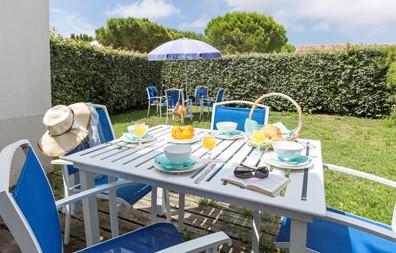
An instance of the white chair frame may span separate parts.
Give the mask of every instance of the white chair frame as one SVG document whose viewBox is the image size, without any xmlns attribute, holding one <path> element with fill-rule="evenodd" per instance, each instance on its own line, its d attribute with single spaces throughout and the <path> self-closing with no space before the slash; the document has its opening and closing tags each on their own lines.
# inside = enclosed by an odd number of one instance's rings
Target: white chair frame
<svg viewBox="0 0 396 253">
<path fill-rule="evenodd" d="M 213 110 L 211 122 L 211 130 L 215 129 L 214 128 L 214 118 L 217 106 L 221 106 L 235 104 L 245 105 L 251 107 L 255 104 L 254 103 L 249 101 L 237 100 L 230 100 L 232 101 L 227 101 L 216 103 L 213 104 Z M 268 122 L 268 118 L 270 110 L 270 108 L 271 107 L 260 104 L 258 104 L 257 107 L 260 108 L 265 109 L 266 113 L 265 112 L 264 124 L 267 124 Z"/>
<path fill-rule="evenodd" d="M 77 173 L 73 175 L 69 175 L 68 165 L 73 165 L 73 163 L 61 159 L 51 160 L 51 165 L 60 165 L 62 169 L 62 174 L 64 190 L 64 195 L 66 198 L 81 191 L 74 188 L 78 181 Z M 68 245 L 70 241 L 70 234 L 71 216 L 75 210 L 74 205 L 66 205 L 63 209 L 65 216 L 64 240 L 64 244 Z M 163 190 L 161 194 L 156 195 L 162 199 L 162 213 L 166 213 L 168 222 L 171 219 L 170 214 L 169 193 L 167 190 Z M 117 213 L 116 209 L 112 214 L 110 220 L 112 224 L 112 232 L 114 236 L 119 234 L 118 228 Z M 106 106 L 97 104 L 93 104 L 94 107 L 103 109 L 107 117 L 110 126 L 113 139 L 117 139 L 110 119 L 110 117 Z M 132 208 L 134 207 L 121 198 L 116 197 L 117 203 L 116 207 L 119 208 L 123 205 L 127 208 Z M 109 200 L 110 193 L 116 195 L 116 193 L 110 191 L 109 195 L 101 193 L 97 194 L 97 198 Z M 109 182 L 113 182 L 114 178 L 109 178 Z"/>
<path fill-rule="evenodd" d="M 4 221 L 14 238 L 17 244 L 22 252 L 37 253 L 41 253 L 42 250 L 31 227 L 14 199 L 9 191 L 10 185 L 11 164 L 16 151 L 21 148 L 26 152 L 27 149 L 32 147 L 28 140 L 21 140 L 5 147 L 0 154 L 0 163 L 1 167 L 0 172 L 0 216 Z M 174 253 L 178 252 L 193 253 L 205 251 L 206 252 L 214 252 L 220 245 L 225 244 L 231 245 L 232 241 L 224 232 L 219 232 L 188 241 L 163 250 L 158 252 L 165 253 Z M 89 197 L 94 196 L 104 191 L 115 191 L 116 188 L 126 185 L 129 182 L 114 182 L 90 189 L 56 201 L 57 210 L 83 200 Z"/>
<path fill-rule="evenodd" d="M 332 222 L 352 227 L 392 241 L 396 242 L 396 202 L 395 204 L 392 219 L 392 223 L 391 225 L 392 231 L 373 224 L 337 213 L 331 211 L 327 211 L 324 219 L 328 220 Z M 371 174 L 356 170 L 344 167 L 331 164 L 323 164 L 323 168 L 329 170 L 340 172 L 373 181 L 396 189 L 396 182 L 391 180 L 379 177 Z M 289 248 L 289 243 L 276 243 L 276 246 L 280 248 Z M 308 248 L 307 248 L 307 252 L 317 252 L 313 250 Z"/>
</svg>

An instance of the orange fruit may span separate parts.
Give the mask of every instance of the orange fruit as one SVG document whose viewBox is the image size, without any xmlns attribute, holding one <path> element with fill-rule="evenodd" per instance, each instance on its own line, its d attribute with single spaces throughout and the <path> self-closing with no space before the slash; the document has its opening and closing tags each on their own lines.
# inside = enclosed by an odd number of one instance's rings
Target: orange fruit
<svg viewBox="0 0 396 253">
<path fill-rule="evenodd" d="M 194 128 L 191 126 L 186 126 L 182 127 L 180 126 L 176 126 L 172 128 L 171 133 L 172 137 L 175 139 L 192 139 L 194 135 Z"/>
<path fill-rule="evenodd" d="M 183 139 L 191 139 L 193 137 L 190 131 L 186 130 L 185 130 L 181 133 L 180 137 Z"/>
</svg>

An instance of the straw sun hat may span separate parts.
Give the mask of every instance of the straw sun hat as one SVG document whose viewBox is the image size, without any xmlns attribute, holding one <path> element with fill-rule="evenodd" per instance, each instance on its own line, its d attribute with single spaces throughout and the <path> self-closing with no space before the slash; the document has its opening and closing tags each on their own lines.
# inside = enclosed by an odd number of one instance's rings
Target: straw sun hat
<svg viewBox="0 0 396 253">
<path fill-rule="evenodd" d="M 38 146 L 43 153 L 48 156 L 61 156 L 69 152 L 82 143 L 89 133 L 88 128 L 91 117 L 91 112 L 88 106 L 84 103 L 77 103 L 68 106 L 60 105 L 53 107 L 46 112 L 43 119 L 43 124 L 46 126 L 47 130 L 38 142 Z"/>
</svg>

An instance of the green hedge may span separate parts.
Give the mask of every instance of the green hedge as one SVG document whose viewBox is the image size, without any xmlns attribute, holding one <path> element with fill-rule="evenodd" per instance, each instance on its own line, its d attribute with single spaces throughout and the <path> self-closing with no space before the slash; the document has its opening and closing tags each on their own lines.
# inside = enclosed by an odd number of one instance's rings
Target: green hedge
<svg viewBox="0 0 396 253">
<path fill-rule="evenodd" d="M 124 111 L 131 108 L 141 107 L 146 103 L 147 97 L 145 87 L 150 83 L 156 83 L 160 80 L 161 68 L 161 63 L 156 63 L 148 62 L 145 55 L 123 51 L 94 47 L 84 42 L 55 39 L 57 40 L 51 40 L 51 69 L 52 91 L 52 104 L 68 104 L 83 101 L 89 101 L 96 103 L 105 104 L 111 112 L 117 112 Z"/>
<path fill-rule="evenodd" d="M 389 92 L 386 83 L 386 68 L 384 63 L 384 52 L 378 49 L 359 49 L 342 52 L 319 52 L 304 54 L 295 54 L 236 56 L 225 57 L 219 60 L 209 61 L 189 62 L 187 66 L 188 80 L 192 87 L 201 84 L 209 86 L 211 91 L 215 92 L 218 87 L 225 87 L 227 99 L 233 99 L 254 100 L 263 94 L 275 91 L 286 94 L 294 98 L 302 107 L 305 112 L 311 112 L 373 117 L 379 117 L 389 114 L 391 105 L 388 100 Z M 162 66 L 162 84 L 167 87 L 184 82 L 185 64 L 177 62 L 170 62 Z M 275 110 L 291 109 L 290 104 L 280 99 L 267 102 Z"/>
<path fill-rule="evenodd" d="M 144 106 L 147 102 L 145 87 L 151 83 L 155 84 L 163 89 L 171 87 L 183 87 L 186 75 L 191 95 L 196 85 L 208 85 L 213 96 L 218 87 L 225 87 L 227 99 L 254 100 L 262 94 L 272 91 L 282 92 L 296 99 L 305 112 L 312 112 L 373 117 L 380 117 L 389 114 L 391 107 L 389 100 L 390 91 L 386 84 L 386 76 L 387 68 L 385 62 L 386 55 L 383 50 L 374 48 L 366 49 L 350 49 L 340 52 L 320 52 L 301 54 L 277 54 L 225 56 L 220 60 L 180 62 L 148 62 L 145 55 L 122 51 L 92 47 L 84 43 L 61 40 L 51 40 L 52 90 L 53 104 L 67 104 L 79 101 L 89 101 L 106 104 L 113 113 Z M 288 110 L 292 109 L 288 103 L 278 99 L 267 102 L 274 110 Z"/>
</svg>

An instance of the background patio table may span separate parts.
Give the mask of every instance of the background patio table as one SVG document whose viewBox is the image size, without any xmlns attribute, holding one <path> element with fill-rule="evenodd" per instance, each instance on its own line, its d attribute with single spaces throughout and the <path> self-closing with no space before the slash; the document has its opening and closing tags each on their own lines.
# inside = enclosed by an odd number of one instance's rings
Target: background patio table
<svg viewBox="0 0 396 253">
<path fill-rule="evenodd" d="M 223 184 L 220 177 L 225 173 L 231 173 L 235 165 L 244 161 L 250 163 L 257 163 L 257 158 L 251 154 L 252 148 L 246 144 L 244 139 L 232 140 L 218 140 L 218 144 L 212 153 L 213 157 L 227 161 L 221 171 L 209 181 L 210 174 L 198 184 L 194 184 L 195 178 L 191 178 L 192 173 L 178 175 L 161 172 L 154 168 L 154 158 L 163 152 L 163 148 L 170 143 L 166 140 L 170 134 L 171 126 L 161 125 L 148 129 L 157 138 L 152 142 L 138 146 L 134 144 L 127 145 L 118 139 L 62 158 L 72 162 L 80 169 L 80 178 L 82 191 L 94 187 L 94 174 L 103 174 L 114 177 L 120 177 L 132 181 L 150 184 L 153 188 L 151 201 L 154 207 L 157 203 L 157 187 L 173 190 L 180 193 L 180 199 L 184 200 L 184 194 L 190 194 L 249 208 L 254 209 L 252 252 L 258 252 L 259 244 L 260 211 L 286 216 L 292 219 L 291 228 L 290 252 L 304 252 L 306 239 L 307 223 L 311 222 L 313 217 L 325 217 L 326 207 L 323 172 L 320 141 L 310 140 L 312 146 L 310 154 L 315 163 L 313 168 L 308 170 L 306 200 L 302 199 L 304 175 L 303 171 L 290 171 L 289 177 L 290 181 L 284 194 L 276 197 L 272 197 L 248 190 L 229 184 Z M 87 244 L 91 245 L 99 242 L 99 231 L 96 198 L 92 198 L 83 201 L 83 211 Z M 199 141 L 192 144 L 193 154 L 202 158 L 206 153 L 206 149 L 202 147 L 202 143 Z M 117 217 L 113 216 L 111 220 L 113 229 L 117 231 Z M 196 129 L 196 134 L 202 136 L 205 129 Z M 151 213 L 152 222 L 156 221 L 157 213 Z M 179 225 L 182 229 L 183 216 L 179 215 Z M 115 201 L 110 199 L 110 203 L 116 211 Z M 274 170 L 273 173 L 284 173 L 284 170 Z M 183 206 L 179 206 L 179 214 L 182 212 Z M 114 195 L 110 193 L 110 198 Z"/>
</svg>

